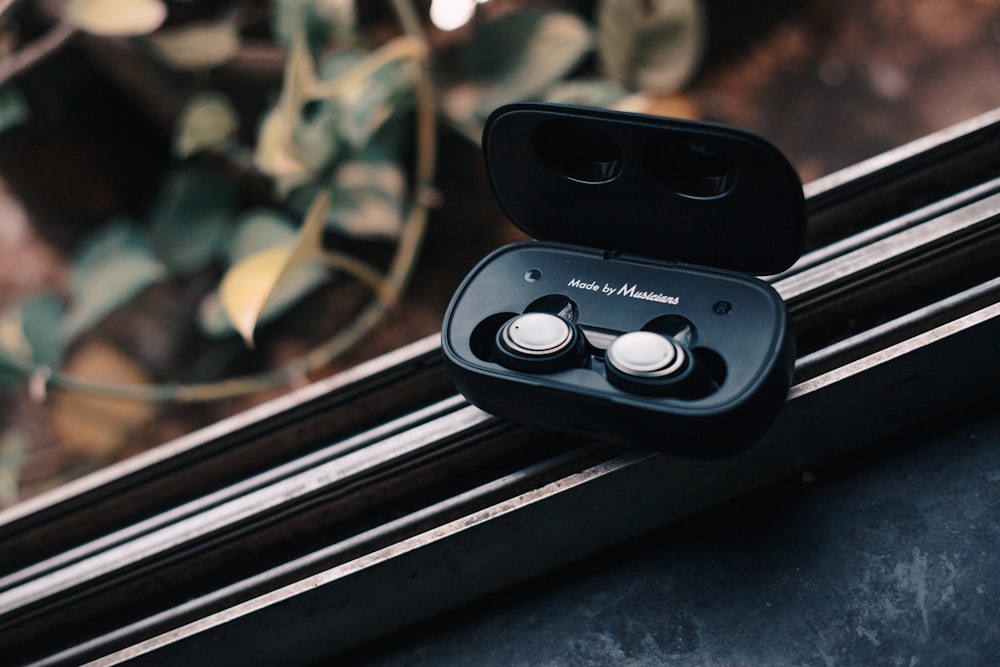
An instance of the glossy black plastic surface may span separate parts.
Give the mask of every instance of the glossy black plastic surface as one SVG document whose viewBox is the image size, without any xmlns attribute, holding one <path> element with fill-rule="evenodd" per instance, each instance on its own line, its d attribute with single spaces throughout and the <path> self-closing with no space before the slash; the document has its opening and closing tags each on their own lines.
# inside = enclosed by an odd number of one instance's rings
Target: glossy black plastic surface
<svg viewBox="0 0 1000 667">
<path fill-rule="evenodd" d="M 480 262 L 457 291 L 445 319 L 441 343 L 456 387 L 473 403 L 491 413 L 550 428 L 580 433 L 629 445 L 638 445 L 689 456 L 710 457 L 727 455 L 747 447 L 766 430 L 782 404 L 790 382 L 794 352 L 783 301 L 766 283 L 740 274 L 683 265 L 666 265 L 631 256 L 606 257 L 603 252 L 577 247 L 539 242 L 505 246 Z M 608 380 L 603 351 L 617 335 L 638 330 L 656 331 L 680 341 L 701 374 L 708 376 L 707 389 L 661 395 L 625 390 Z M 540 309 L 564 312 L 589 342 L 582 362 L 560 371 L 511 369 L 495 358 L 493 341 L 503 324 L 518 314 Z"/>
<path fill-rule="evenodd" d="M 503 107 L 490 115 L 483 134 L 483 148 L 494 193 L 510 219 L 531 237 L 763 275 L 778 273 L 792 264 L 801 253 L 805 227 L 804 199 L 799 178 L 783 155 L 763 139 L 737 129 L 718 125 L 635 114 L 541 104 L 522 104 Z"/>
</svg>

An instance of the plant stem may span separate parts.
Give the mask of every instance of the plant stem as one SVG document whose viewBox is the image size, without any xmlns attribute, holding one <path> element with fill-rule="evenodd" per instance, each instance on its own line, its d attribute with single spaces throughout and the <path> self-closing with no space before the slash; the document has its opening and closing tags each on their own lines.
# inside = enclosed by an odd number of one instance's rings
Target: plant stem
<svg viewBox="0 0 1000 667">
<path fill-rule="evenodd" d="M 0 0 L 0 18 L 14 5 L 17 0 Z"/>
<path fill-rule="evenodd" d="M 0 86 L 54 53 L 70 39 L 77 32 L 75 28 L 63 22 L 58 22 L 41 37 L 28 44 L 0 63 Z"/>
<path fill-rule="evenodd" d="M 405 33 L 412 37 L 420 39 L 426 43 L 426 37 L 421 20 L 412 0 L 392 0 L 393 7 L 399 21 Z"/>
<path fill-rule="evenodd" d="M 396 295 L 393 290 L 389 289 L 382 275 L 376 268 L 364 261 L 345 253 L 327 250 L 322 252 L 317 261 L 322 263 L 331 268 L 342 270 L 346 272 L 365 283 L 375 291 L 379 300 L 385 302 L 389 305 L 393 305 Z"/>
</svg>

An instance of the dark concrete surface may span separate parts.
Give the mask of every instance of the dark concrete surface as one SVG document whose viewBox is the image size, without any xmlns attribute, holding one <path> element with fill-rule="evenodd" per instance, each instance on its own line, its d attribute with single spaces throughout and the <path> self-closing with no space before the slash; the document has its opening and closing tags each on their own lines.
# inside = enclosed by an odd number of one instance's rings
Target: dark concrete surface
<svg viewBox="0 0 1000 667">
<path fill-rule="evenodd" d="M 994 400 L 827 467 L 695 516 L 541 578 L 520 585 L 370 645 L 348 657 L 346 663 L 375 667 L 425 667 L 447 665 L 603 666 L 804 665 L 1000 665 L 1000 417 Z"/>
</svg>

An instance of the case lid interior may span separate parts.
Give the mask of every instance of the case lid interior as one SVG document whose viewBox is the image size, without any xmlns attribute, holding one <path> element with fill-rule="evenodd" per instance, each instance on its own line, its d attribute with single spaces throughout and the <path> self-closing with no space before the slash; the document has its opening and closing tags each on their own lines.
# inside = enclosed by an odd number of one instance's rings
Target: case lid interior
<svg viewBox="0 0 1000 667">
<path fill-rule="evenodd" d="M 483 148 L 493 192 L 510 219 L 532 237 L 761 275 L 777 273 L 794 263 L 803 249 L 806 216 L 802 186 L 793 168 L 779 151 L 765 140 L 743 131 L 719 125 L 604 110 L 545 104 L 519 104 L 502 107 L 491 114 L 484 129 Z"/>
</svg>

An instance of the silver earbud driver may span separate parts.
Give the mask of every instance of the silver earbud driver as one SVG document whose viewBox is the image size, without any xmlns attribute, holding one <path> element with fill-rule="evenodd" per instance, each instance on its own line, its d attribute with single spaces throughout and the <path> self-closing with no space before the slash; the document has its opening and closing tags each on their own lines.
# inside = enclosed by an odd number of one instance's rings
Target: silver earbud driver
<svg viewBox="0 0 1000 667">
<path fill-rule="evenodd" d="M 685 365 L 686 355 L 683 349 L 669 338 L 652 332 L 644 331 L 634 331 L 622 335 L 616 338 L 606 350 L 606 360 L 619 372 L 637 378 L 657 378 L 666 377 L 679 372 Z"/>
<path fill-rule="evenodd" d="M 571 327 L 563 318 L 547 313 L 534 312 L 521 315 L 510 321 L 502 331 L 502 341 L 510 350 L 529 356 L 545 356 L 559 352 L 571 344 L 573 337 Z"/>
</svg>

